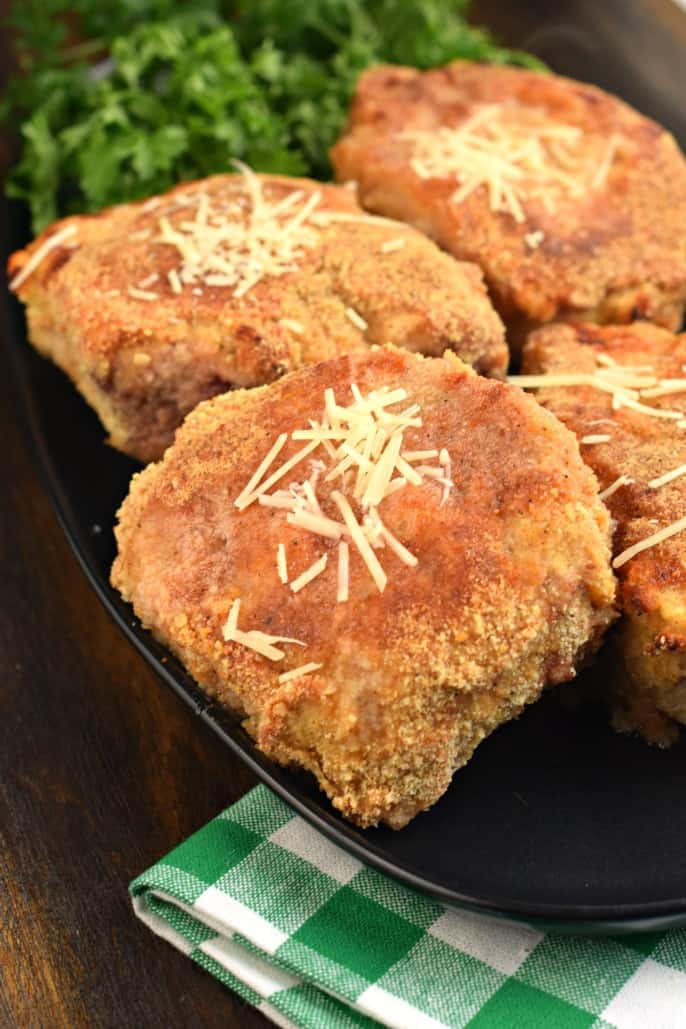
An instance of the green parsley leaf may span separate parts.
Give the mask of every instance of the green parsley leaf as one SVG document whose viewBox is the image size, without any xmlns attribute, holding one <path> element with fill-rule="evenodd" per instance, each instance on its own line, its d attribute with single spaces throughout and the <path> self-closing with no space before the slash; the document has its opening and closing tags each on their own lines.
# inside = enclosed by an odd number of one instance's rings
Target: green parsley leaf
<svg viewBox="0 0 686 1029">
<path fill-rule="evenodd" d="M 185 4 L 167 0 L 16 0 L 7 19 L 15 34 L 20 72 L 8 85 L 0 116 L 8 124 L 22 123 L 20 158 L 8 176 L 7 192 L 28 202 L 36 232 L 62 214 L 90 210 L 164 191 L 177 182 L 228 170 L 232 159 L 239 158 L 261 171 L 329 178 L 328 150 L 340 133 L 359 72 L 376 63 L 387 62 L 426 67 L 443 64 L 456 57 L 538 65 L 531 57 L 498 48 L 486 33 L 466 23 L 467 0 L 288 0 L 197 0 Z"/>
</svg>

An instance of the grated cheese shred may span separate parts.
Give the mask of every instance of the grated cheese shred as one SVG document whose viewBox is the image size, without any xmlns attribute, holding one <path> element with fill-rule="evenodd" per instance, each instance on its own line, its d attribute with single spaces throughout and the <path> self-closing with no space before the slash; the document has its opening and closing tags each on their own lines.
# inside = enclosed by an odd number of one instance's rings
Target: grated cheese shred
<svg viewBox="0 0 686 1029">
<path fill-rule="evenodd" d="M 241 188 L 228 198 L 211 198 L 206 192 L 200 191 L 187 198 L 194 209 L 194 217 L 173 224 L 165 214 L 159 218 L 159 234 L 155 242 L 175 248 L 179 258 L 174 279 L 168 279 L 175 293 L 178 285 L 196 287 L 200 285 L 229 288 L 237 299 L 242 297 L 266 276 L 275 277 L 294 271 L 307 252 L 319 242 L 319 232 L 308 220 L 321 202 L 321 192 L 317 190 L 307 195 L 300 189 L 279 200 L 274 200 L 267 196 L 260 178 L 246 165 L 234 161 L 242 176 Z"/>
<path fill-rule="evenodd" d="M 628 548 L 612 560 L 612 567 L 616 569 L 621 567 L 639 553 L 651 548 L 679 533 L 686 529 L 686 515 L 676 521 L 652 534 L 641 541 Z"/>
<path fill-rule="evenodd" d="M 679 393 L 686 392 L 686 380 L 681 379 L 677 380 L 660 380 L 659 384 L 652 388 L 645 389 L 641 391 L 641 396 L 645 398 L 654 398 Z"/>
<path fill-rule="evenodd" d="M 657 489 L 669 483 L 686 474 L 686 464 L 683 464 L 651 480 L 648 483 L 649 488 L 653 489 Z"/>
<path fill-rule="evenodd" d="M 157 219 L 158 234 L 153 241 L 174 250 L 178 261 L 165 275 L 173 292 L 178 294 L 189 288 L 193 294 L 202 295 L 201 286 L 229 289 L 236 299 L 243 297 L 265 278 L 282 276 L 298 270 L 308 253 L 320 242 L 322 229 L 337 223 L 356 222 L 397 226 L 396 222 L 374 216 L 321 209 L 322 193 L 320 189 L 311 190 L 295 189 L 283 196 L 272 197 L 272 188 L 242 162 L 233 161 L 241 176 L 236 187 L 212 196 L 201 188 L 172 199 L 171 203 L 161 210 Z M 295 319 L 283 318 L 281 325 L 298 336 L 305 331 Z M 391 240 L 387 242 L 404 246 L 404 240 Z"/>
<path fill-rule="evenodd" d="M 607 499 L 623 486 L 630 484 L 634 481 L 627 475 L 623 474 L 618 477 L 612 484 L 598 494 L 599 499 L 603 501 Z"/>
<path fill-rule="evenodd" d="M 395 238 L 385 241 L 380 248 L 380 252 L 384 254 L 392 253 L 404 248 L 406 243 L 405 239 L 401 238 Z"/>
<path fill-rule="evenodd" d="M 298 577 L 290 582 L 290 587 L 293 593 L 297 593 L 325 570 L 329 556 L 325 554 L 317 560 Z"/>
<path fill-rule="evenodd" d="M 309 428 L 291 431 L 290 439 L 305 444 L 274 470 L 275 463 L 290 436 L 284 432 L 274 441 L 233 504 L 242 512 L 253 503 L 285 512 L 285 525 L 295 532 L 304 531 L 337 543 L 336 603 L 348 602 L 350 594 L 350 545 L 356 549 L 378 590 L 384 592 L 389 579 L 375 551 L 386 550 L 408 567 L 416 567 L 419 559 L 383 522 L 378 509 L 388 497 L 411 485 L 434 484 L 442 489 L 440 507 L 453 487 L 450 457 L 446 448 L 404 449 L 404 433 L 409 427 L 422 426 L 420 405 L 414 403 L 399 411 L 392 409 L 408 399 L 406 389 L 383 386 L 364 395 L 355 382 L 350 386 L 353 402 L 345 405 L 338 402 L 332 388 L 324 390 L 324 412 L 320 421 L 309 419 Z M 284 657 L 278 643 L 301 643 L 295 639 L 270 636 L 257 630 L 244 631 L 238 628 L 239 599 L 232 607 L 223 630 L 224 639 L 243 644 L 275 662 Z M 298 593 L 327 570 L 328 550 L 290 583 L 291 593 Z M 281 481 L 319 447 L 327 460 L 311 459 L 309 476 L 282 487 Z M 316 490 L 319 479 L 337 483 L 328 498 L 338 512 L 340 520 L 323 510 Z M 279 542 L 276 549 L 277 574 L 282 585 L 289 584 L 285 542 Z M 360 512 L 358 518 L 349 501 L 357 502 Z"/>
<path fill-rule="evenodd" d="M 282 584 L 288 584 L 288 575 L 286 554 L 284 542 L 279 542 L 277 549 L 277 573 Z"/>
<path fill-rule="evenodd" d="M 138 283 L 137 286 L 139 289 L 144 290 L 158 281 L 159 277 L 159 272 L 153 272 Z"/>
<path fill-rule="evenodd" d="M 284 683 L 312 673 L 322 667 L 322 663 L 310 662 L 293 669 L 280 675 L 278 679 L 279 683 Z"/>
<path fill-rule="evenodd" d="M 626 407 L 643 415 L 676 422 L 675 428 L 686 427 L 684 412 L 651 406 L 641 401 L 659 398 L 674 393 L 686 392 L 686 379 L 655 379 L 651 365 L 620 365 L 607 355 L 597 354 L 596 359 L 601 368 L 594 374 L 577 373 L 549 374 L 526 376 L 511 376 L 507 380 L 526 388 L 590 385 L 612 393 L 612 409 L 617 410 Z M 686 515 L 622 551 L 612 560 L 612 568 L 619 569 L 634 557 L 679 533 L 686 529 Z M 656 490 L 686 475 L 686 463 L 648 481 L 647 488 Z M 635 481 L 623 473 L 612 483 L 598 494 L 600 500 L 608 500 L 617 490 Z M 580 438 L 580 443 L 607 442 L 611 437 L 599 434 Z"/>
<path fill-rule="evenodd" d="M 534 375 L 513 375 L 507 377 L 508 383 L 517 385 L 524 389 L 552 388 L 589 386 L 611 394 L 613 410 L 626 407 L 651 417 L 670 420 L 679 420 L 683 418 L 683 412 L 654 407 L 641 403 L 640 397 L 650 397 L 653 388 L 642 389 L 641 382 L 654 383 L 654 378 L 641 377 L 639 382 L 635 376 L 631 378 L 611 374 L 615 369 L 608 369 L 590 373 L 557 373 Z M 637 388 L 626 384 L 632 381 Z"/>
<path fill-rule="evenodd" d="M 402 459 L 409 463 L 428 460 L 439 457 L 439 451 L 435 449 L 425 449 L 427 450 L 405 451 L 401 453 Z"/>
<path fill-rule="evenodd" d="M 288 437 L 288 433 L 281 433 L 261 462 L 244 489 L 239 495 L 234 502 L 236 506 L 240 506 L 244 498 L 250 495 L 263 476 L 287 441 Z"/>
<path fill-rule="evenodd" d="M 339 491 L 332 491 L 331 498 L 338 507 L 349 531 L 353 542 L 366 565 L 379 591 L 383 592 L 387 583 L 387 577 L 356 518 L 348 501 Z"/>
<path fill-rule="evenodd" d="M 286 520 L 288 524 L 304 529 L 321 536 L 333 539 L 339 539 L 345 531 L 345 526 L 333 520 L 322 515 L 313 514 L 303 510 L 288 513 Z"/>
<path fill-rule="evenodd" d="M 306 646 L 302 641 L 288 637 L 273 636 L 257 630 L 243 631 L 238 629 L 238 618 L 241 602 L 240 598 L 236 598 L 233 602 L 222 630 L 222 636 L 226 642 L 236 642 L 274 661 L 280 660 L 285 656 L 284 652 L 273 644 L 278 643 L 290 643 L 300 646 Z"/>
<path fill-rule="evenodd" d="M 32 253 L 27 261 L 9 283 L 9 288 L 15 292 L 32 274 L 36 270 L 51 251 L 59 247 L 77 231 L 75 223 L 71 223 L 49 237 Z"/>
<path fill-rule="evenodd" d="M 605 185 L 617 152 L 619 139 L 613 136 L 608 143 L 598 135 L 585 134 L 579 127 L 554 120 L 544 110 L 511 102 L 482 105 L 459 126 L 404 131 L 399 136 L 411 146 L 410 166 L 419 178 L 453 178 L 458 185 L 449 199 L 458 206 L 479 190 L 486 192 L 491 211 L 506 213 L 518 223 L 526 222 L 525 204 L 532 199 L 539 199 L 548 213 L 554 212 L 561 198 L 577 199 Z M 525 235 L 525 241 L 533 250 L 543 241 L 543 233 L 538 230 Z"/>
<path fill-rule="evenodd" d="M 354 325 L 362 332 L 366 331 L 368 325 L 365 319 L 355 310 L 351 307 L 345 307 L 345 314 L 349 321 Z"/>
<path fill-rule="evenodd" d="M 236 499 L 235 504 L 240 510 L 243 510 L 257 499 L 262 494 L 286 474 L 318 446 L 318 440 L 313 440 L 300 450 L 282 465 L 266 480 L 259 485 L 251 492 L 244 490 L 240 497 Z"/>
<path fill-rule="evenodd" d="M 129 286 L 127 290 L 129 296 L 135 299 L 146 301 L 153 301 L 159 299 L 159 294 L 151 291 Z"/>
<path fill-rule="evenodd" d="M 179 294 L 183 291 L 183 289 L 180 278 L 176 269 L 170 269 L 167 274 L 168 281 L 171 288 L 174 293 Z"/>
<path fill-rule="evenodd" d="M 290 331 L 296 335 L 302 335 L 304 332 L 304 327 L 299 321 L 289 318 L 282 318 L 280 321 L 280 325 L 284 328 Z"/>
</svg>

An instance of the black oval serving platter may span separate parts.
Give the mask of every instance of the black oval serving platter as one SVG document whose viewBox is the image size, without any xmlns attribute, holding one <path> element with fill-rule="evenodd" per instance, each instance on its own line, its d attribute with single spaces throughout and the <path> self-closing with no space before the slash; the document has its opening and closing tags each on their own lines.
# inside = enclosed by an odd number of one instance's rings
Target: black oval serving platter
<svg viewBox="0 0 686 1029">
<path fill-rule="evenodd" d="M 27 346 L 22 313 L 13 300 L 5 299 L 5 335 L 36 456 L 61 524 L 93 588 L 123 632 L 159 674 L 266 784 L 327 836 L 365 862 L 448 905 L 521 920 L 565 932 L 621 933 L 686 925 L 686 746 L 682 743 L 665 752 L 612 732 L 601 709 L 589 706 L 570 710 L 561 691 L 554 691 L 485 741 L 442 799 L 399 833 L 384 828 L 362 831 L 340 819 L 309 776 L 276 767 L 259 753 L 236 719 L 207 700 L 176 660 L 139 625 L 131 610 L 108 585 L 109 570 L 114 554 L 113 521 L 136 464 L 105 446 L 99 422 L 64 376 Z M 9 238 L 18 245 L 27 229 L 15 220 Z M 647 101 L 642 108 L 659 117 Z"/>
</svg>

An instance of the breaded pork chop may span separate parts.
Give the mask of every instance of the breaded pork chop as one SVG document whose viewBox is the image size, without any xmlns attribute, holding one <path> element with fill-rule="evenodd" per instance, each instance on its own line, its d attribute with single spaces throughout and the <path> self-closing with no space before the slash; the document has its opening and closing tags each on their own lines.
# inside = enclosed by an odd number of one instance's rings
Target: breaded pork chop
<svg viewBox="0 0 686 1029">
<path fill-rule="evenodd" d="M 187 419 L 161 462 L 138 474 L 120 511 L 112 581 L 155 635 L 173 650 L 210 695 L 240 712 L 259 747 L 275 761 L 309 768 L 342 814 L 365 827 L 381 821 L 398 828 L 439 798 L 483 737 L 537 698 L 546 684 L 570 679 L 581 656 L 594 647 L 613 614 L 614 581 L 609 568 L 609 522 L 593 477 L 580 458 L 574 436 L 521 390 L 478 376 L 451 354 L 436 360 L 385 348 L 349 355 L 301 370 L 267 387 L 222 395 L 200 405 Z"/>
<path fill-rule="evenodd" d="M 534 333 L 524 352 L 524 371 L 549 375 L 584 373 L 600 384 L 539 389 L 538 400 L 578 436 L 583 457 L 595 473 L 615 524 L 614 549 L 622 619 L 615 639 L 624 671 L 613 684 L 616 725 L 621 728 L 639 731 L 652 742 L 667 743 L 675 737 L 675 722 L 686 722 L 686 477 L 686 335 L 675 336 L 654 326 L 639 323 L 627 327 L 551 326 Z M 614 383 L 634 385 L 632 402 L 648 408 L 646 412 L 614 399 L 607 389 Z M 660 542 L 656 532 L 681 530 Z M 647 545 L 633 556 L 631 547 Z"/>
<path fill-rule="evenodd" d="M 528 330 L 542 323 L 568 318 L 604 323 L 644 318 L 676 331 L 680 326 L 686 297 L 686 163 L 673 138 L 661 127 L 602 90 L 548 73 L 456 61 L 443 68 L 422 72 L 406 67 L 376 67 L 360 76 L 347 131 L 331 151 L 338 178 L 357 180 L 363 207 L 414 224 L 458 258 L 481 265 L 495 304 L 506 324 L 510 346 L 520 347 Z"/>
<path fill-rule="evenodd" d="M 308 180 L 255 175 L 246 168 L 242 174 L 220 176 L 179 186 L 166 195 L 141 203 L 122 205 L 93 216 L 75 216 L 54 225 L 26 249 L 11 256 L 9 269 L 15 291 L 26 304 L 31 341 L 68 373 L 102 419 L 112 445 L 144 461 L 160 457 L 186 413 L 201 400 L 231 388 L 261 385 L 305 364 L 387 342 L 437 356 L 450 347 L 485 374 L 504 375 L 508 356 L 501 322 L 489 302 L 480 272 L 474 265 L 454 263 L 424 236 L 404 225 L 364 216 L 350 190 Z"/>
</svg>

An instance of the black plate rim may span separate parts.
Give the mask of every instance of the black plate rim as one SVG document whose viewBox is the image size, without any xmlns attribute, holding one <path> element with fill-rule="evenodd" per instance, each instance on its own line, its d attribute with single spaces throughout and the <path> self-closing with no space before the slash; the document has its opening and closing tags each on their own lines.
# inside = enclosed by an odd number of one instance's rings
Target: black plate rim
<svg viewBox="0 0 686 1029">
<path fill-rule="evenodd" d="M 352 834 L 355 829 L 340 821 L 323 806 L 313 801 L 287 781 L 287 773 L 262 755 L 238 721 L 204 695 L 175 658 L 142 627 L 130 606 L 123 601 L 90 561 L 61 483 L 59 473 L 50 456 L 41 427 L 34 395 L 30 387 L 25 352 L 30 344 L 17 338 L 10 317 L 10 304 L 18 303 L 3 289 L 3 321 L 6 331 L 9 362 L 27 438 L 41 481 L 72 551 L 97 597 L 120 630 L 156 673 L 251 770 L 259 779 L 308 822 L 333 842 L 364 863 L 371 865 L 384 874 L 448 907 L 476 912 L 501 920 L 514 921 L 561 933 L 608 935 L 662 930 L 686 925 L 686 897 L 663 901 L 587 905 L 522 901 L 516 898 L 470 895 L 432 881 L 413 869 L 388 860 L 372 846 L 360 843 Z"/>
</svg>

